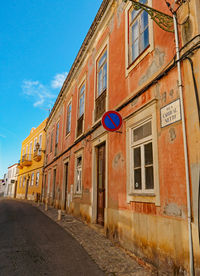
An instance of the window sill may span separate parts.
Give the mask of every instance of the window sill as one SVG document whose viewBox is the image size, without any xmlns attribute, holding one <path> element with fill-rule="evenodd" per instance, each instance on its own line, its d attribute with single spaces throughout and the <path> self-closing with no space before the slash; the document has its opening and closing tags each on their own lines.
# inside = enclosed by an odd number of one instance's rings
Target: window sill
<svg viewBox="0 0 200 276">
<path fill-rule="evenodd" d="M 129 204 L 131 202 L 137 202 L 152 203 L 156 203 L 156 195 L 153 193 L 132 193 L 128 194 L 128 200 Z"/>
<path fill-rule="evenodd" d="M 75 142 L 81 138 L 83 135 L 84 137 L 84 132 L 82 133 L 77 137 L 76 136 Z"/>
<path fill-rule="evenodd" d="M 129 64 L 128 65 L 126 69 L 127 75 L 143 60 L 149 53 L 153 50 L 150 44 L 139 54 L 139 55 L 136 59 Z"/>
<path fill-rule="evenodd" d="M 98 124 L 101 122 L 102 118 L 99 118 L 97 121 L 93 122 L 92 127 L 93 128 Z"/>
<path fill-rule="evenodd" d="M 128 194 L 130 195 L 128 196 L 137 196 L 148 197 L 146 196 L 150 197 L 148 196 L 153 197 L 157 196 L 153 193 L 144 193 L 146 192 L 142 193 L 133 192 Z"/>
<path fill-rule="evenodd" d="M 71 132 L 70 131 L 65 135 L 65 139 L 67 139 L 70 135 Z"/>
<path fill-rule="evenodd" d="M 82 192 L 78 193 L 75 193 L 73 197 L 74 198 L 81 198 L 82 196 Z"/>
</svg>

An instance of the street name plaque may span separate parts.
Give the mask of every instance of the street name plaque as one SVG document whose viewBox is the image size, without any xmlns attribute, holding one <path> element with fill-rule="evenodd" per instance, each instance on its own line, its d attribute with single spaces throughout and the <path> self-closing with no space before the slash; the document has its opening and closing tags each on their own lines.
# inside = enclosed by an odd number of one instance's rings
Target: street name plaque
<svg viewBox="0 0 200 276">
<path fill-rule="evenodd" d="M 171 124 L 176 122 L 180 120 L 181 120 L 181 114 L 180 99 L 177 100 L 169 104 L 162 108 L 161 108 L 160 112 L 161 120 L 161 127 L 164 127 Z"/>
</svg>

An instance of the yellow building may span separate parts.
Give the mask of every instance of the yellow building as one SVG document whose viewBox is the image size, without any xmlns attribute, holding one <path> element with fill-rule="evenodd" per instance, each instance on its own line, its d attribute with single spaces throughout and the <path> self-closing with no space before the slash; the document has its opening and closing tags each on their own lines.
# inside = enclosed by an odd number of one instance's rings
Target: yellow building
<svg viewBox="0 0 200 276">
<path fill-rule="evenodd" d="M 36 128 L 32 128 L 29 136 L 22 142 L 21 155 L 20 160 L 18 164 L 19 172 L 17 184 L 17 192 L 16 197 L 22 199 L 34 200 L 38 199 L 41 195 L 42 189 L 43 167 L 44 163 L 44 150 L 46 146 L 46 134 L 44 130 L 46 123 L 46 119 Z"/>
</svg>

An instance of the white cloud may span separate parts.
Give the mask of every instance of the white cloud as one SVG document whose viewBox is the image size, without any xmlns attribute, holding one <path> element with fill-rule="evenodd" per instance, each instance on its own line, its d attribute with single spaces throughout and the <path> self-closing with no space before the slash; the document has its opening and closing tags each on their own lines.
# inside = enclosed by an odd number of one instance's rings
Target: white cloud
<svg viewBox="0 0 200 276">
<path fill-rule="evenodd" d="M 23 94 L 33 98 L 34 103 L 34 107 L 40 107 L 44 105 L 48 107 L 51 107 L 56 97 L 56 95 L 50 91 L 50 89 L 46 86 L 42 84 L 38 81 L 36 81 L 24 80 L 22 86 Z"/>
<path fill-rule="evenodd" d="M 68 73 L 66 72 L 64 72 L 60 74 L 56 74 L 54 77 L 54 78 L 51 83 L 51 87 L 54 89 L 56 89 L 61 88 L 63 84 Z"/>
</svg>

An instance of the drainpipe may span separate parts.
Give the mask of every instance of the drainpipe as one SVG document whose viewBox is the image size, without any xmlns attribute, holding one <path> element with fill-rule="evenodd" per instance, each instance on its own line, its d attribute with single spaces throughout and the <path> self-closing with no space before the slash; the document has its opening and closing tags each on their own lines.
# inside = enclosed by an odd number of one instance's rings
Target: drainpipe
<svg viewBox="0 0 200 276">
<path fill-rule="evenodd" d="M 187 198 L 187 202 L 188 222 L 189 244 L 190 265 L 190 276 L 194 276 L 194 266 L 193 245 L 192 235 L 191 216 L 191 196 L 190 191 L 189 170 L 188 154 L 187 145 L 187 140 L 186 135 L 185 120 L 184 109 L 183 96 L 182 81 L 181 72 L 180 55 L 179 46 L 178 27 L 176 14 L 177 13 L 173 11 L 174 30 L 175 34 L 176 52 L 177 62 L 178 78 L 179 86 L 178 84 L 179 90 L 181 106 L 182 124 L 183 135 L 184 149 L 185 164 L 186 178 Z"/>
</svg>

